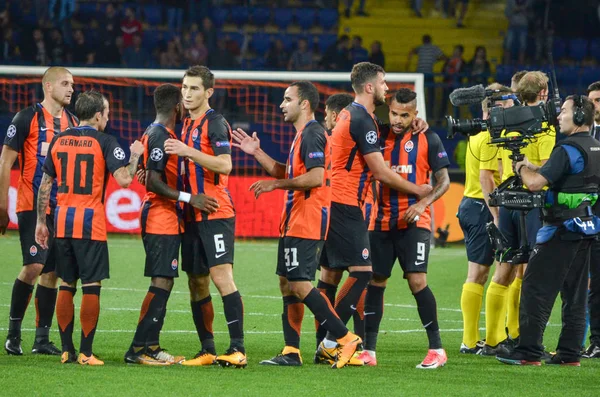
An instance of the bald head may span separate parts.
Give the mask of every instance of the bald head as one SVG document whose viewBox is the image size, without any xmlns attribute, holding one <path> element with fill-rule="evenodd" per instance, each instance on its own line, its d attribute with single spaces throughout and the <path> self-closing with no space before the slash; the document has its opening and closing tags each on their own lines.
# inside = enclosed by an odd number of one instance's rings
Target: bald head
<svg viewBox="0 0 600 397">
<path fill-rule="evenodd" d="M 74 84 L 73 77 L 70 71 L 63 67 L 49 67 L 42 77 L 42 83 L 45 100 L 49 100 L 54 102 L 61 106 L 68 106 L 70 103 Z"/>
<path fill-rule="evenodd" d="M 54 83 L 59 79 L 65 75 L 68 74 L 68 75 L 72 75 L 70 71 L 64 67 L 60 67 L 56 66 L 58 67 L 51 67 L 46 70 L 42 77 L 42 83 L 44 87 L 47 83 Z"/>
</svg>

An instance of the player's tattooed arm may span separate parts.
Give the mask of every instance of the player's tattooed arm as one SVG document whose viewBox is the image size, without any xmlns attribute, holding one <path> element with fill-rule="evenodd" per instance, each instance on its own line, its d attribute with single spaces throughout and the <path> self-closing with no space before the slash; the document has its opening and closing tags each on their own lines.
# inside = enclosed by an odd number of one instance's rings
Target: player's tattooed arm
<svg viewBox="0 0 600 397">
<path fill-rule="evenodd" d="M 403 219 L 410 223 L 417 221 L 419 216 L 425 211 L 425 209 L 438 199 L 449 189 L 450 183 L 449 173 L 447 167 L 444 167 L 434 173 L 435 179 L 436 181 L 432 191 L 416 203 L 410 206 L 405 213 Z"/>
<path fill-rule="evenodd" d="M 54 178 L 44 172 L 40 186 L 38 191 L 37 204 L 37 223 L 46 223 L 46 214 L 48 206 Z"/>
<path fill-rule="evenodd" d="M 131 151 L 129 164 L 116 170 L 113 175 L 118 184 L 123 188 L 127 188 L 132 182 L 137 170 L 139 160 L 141 156 L 144 152 L 144 146 L 140 142 L 136 140 L 130 147 L 130 151 Z"/>
</svg>

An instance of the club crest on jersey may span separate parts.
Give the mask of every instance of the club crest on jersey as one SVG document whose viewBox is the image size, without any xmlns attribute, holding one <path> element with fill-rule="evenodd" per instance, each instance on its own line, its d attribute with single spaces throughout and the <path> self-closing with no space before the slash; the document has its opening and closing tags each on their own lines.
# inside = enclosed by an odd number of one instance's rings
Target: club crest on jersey
<svg viewBox="0 0 600 397">
<path fill-rule="evenodd" d="M 173 259 L 172 263 L 171 261 L 171 266 L 172 270 L 177 270 L 178 266 L 178 261 L 177 259 Z"/>
<path fill-rule="evenodd" d="M 408 153 L 410 153 L 414 148 L 414 142 L 412 140 L 408 140 L 405 144 L 404 146 L 404 150 Z"/>
<path fill-rule="evenodd" d="M 192 135 L 192 139 L 193 141 L 197 141 L 199 133 L 197 128 L 193 130 Z"/>
<path fill-rule="evenodd" d="M 366 248 L 364 248 L 362 252 L 362 256 L 364 260 L 368 259 L 369 255 L 369 250 Z"/>
<path fill-rule="evenodd" d="M 15 125 L 12 124 L 8 127 L 6 136 L 9 138 L 13 138 L 16 134 L 16 129 Z"/>
<path fill-rule="evenodd" d="M 163 157 L 163 151 L 159 148 L 153 148 L 150 155 L 151 160 L 152 160 L 156 162 L 160 161 Z"/>
<path fill-rule="evenodd" d="M 30 248 L 29 252 L 32 257 L 37 255 L 38 251 L 37 247 L 34 245 L 33 244 Z"/>
<path fill-rule="evenodd" d="M 118 147 L 116 147 L 113 152 L 114 157 L 118 160 L 124 160 L 126 156 L 124 151 L 122 148 Z"/>
<path fill-rule="evenodd" d="M 371 144 L 375 144 L 377 142 L 378 138 L 377 132 L 375 131 L 368 131 L 365 137 L 367 143 Z"/>
</svg>

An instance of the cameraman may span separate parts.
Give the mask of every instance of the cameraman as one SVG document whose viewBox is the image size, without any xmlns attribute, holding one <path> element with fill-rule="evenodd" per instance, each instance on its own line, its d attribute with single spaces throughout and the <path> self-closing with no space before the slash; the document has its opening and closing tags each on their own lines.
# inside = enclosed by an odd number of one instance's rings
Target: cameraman
<svg viewBox="0 0 600 397">
<path fill-rule="evenodd" d="M 542 168 L 532 164 L 526 159 L 513 165 L 515 171 L 530 191 L 540 191 L 546 186 L 551 187 L 546 193 L 545 206 L 543 210 L 543 226 L 537 234 L 537 239 L 524 276 L 520 308 L 520 340 L 513 352 L 497 354 L 497 359 L 506 364 L 521 365 L 540 365 L 543 352 L 542 337 L 554 303 L 559 291 L 563 300 L 562 311 L 562 328 L 555 356 L 546 360 L 546 364 L 579 366 L 581 344 L 585 325 L 585 312 L 588 269 L 587 260 L 592 242 L 600 230 L 600 219 L 593 214 L 592 209 L 598 198 L 600 167 L 600 142 L 592 138 L 589 132 L 593 123 L 594 109 L 592 102 L 585 96 L 569 96 L 563 105 L 558 119 L 561 131 L 567 138 L 557 143 L 547 163 Z"/>
<path fill-rule="evenodd" d="M 464 235 L 468 261 L 468 272 L 466 281 L 463 285 L 461 297 L 461 309 L 463 316 L 463 338 L 460 353 L 467 354 L 479 354 L 482 347 L 477 344 L 479 340 L 479 322 L 483 296 L 484 286 L 487 281 L 490 267 L 494 262 L 492 246 L 485 225 L 492 220 L 498 225 L 498 207 L 488 207 L 489 193 L 493 191 L 499 181 L 498 162 L 499 148 L 489 145 L 491 139 L 489 131 L 483 131 L 478 134 L 468 137 L 468 144 L 466 152 L 464 196 L 458 210 L 459 223 Z M 499 90 L 501 94 L 510 93 L 510 89 L 495 82 L 486 88 L 492 90 Z M 487 119 L 491 100 L 487 97 L 482 103 L 483 119 Z M 495 101 L 495 105 L 507 108 L 513 106 L 513 99 L 499 101 Z"/>
<path fill-rule="evenodd" d="M 540 212 L 538 208 L 529 211 L 526 215 L 526 230 L 521 230 L 520 225 L 521 211 L 499 207 L 499 230 L 508 241 L 508 250 L 497 258 L 500 262 L 496 267 L 495 272 L 486 294 L 486 344 L 482 351 L 481 355 L 492 356 L 508 351 L 519 336 L 519 301 L 521 293 L 522 278 L 527 259 L 522 256 L 514 256 L 515 251 L 519 250 L 521 233 L 526 233 L 529 248 L 535 244 L 535 236 L 542 225 Z M 514 75 L 512 81 L 517 84 L 517 91 L 520 95 L 525 106 L 535 106 L 546 100 L 548 93 L 548 78 L 543 72 L 537 71 L 524 73 L 518 72 Z M 539 135 L 521 151 L 535 166 L 543 166 L 549 158 L 555 143 L 555 133 L 554 128 L 546 124 L 542 125 L 548 132 Z M 511 150 L 501 149 L 502 165 L 502 182 L 513 176 L 512 163 L 510 158 Z M 519 133 L 507 133 L 506 136 L 511 136 Z M 510 334 L 505 333 L 507 327 Z"/>
</svg>

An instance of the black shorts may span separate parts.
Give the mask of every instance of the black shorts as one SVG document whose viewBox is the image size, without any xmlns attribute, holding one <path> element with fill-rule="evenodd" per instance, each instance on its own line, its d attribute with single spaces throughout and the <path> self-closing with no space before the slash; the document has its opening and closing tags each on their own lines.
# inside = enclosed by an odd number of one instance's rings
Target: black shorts
<svg viewBox="0 0 600 397">
<path fill-rule="evenodd" d="M 520 245 L 521 230 L 520 229 L 520 217 L 521 211 L 507 209 L 503 207 L 499 207 L 499 229 L 508 242 L 508 247 L 514 250 L 518 249 Z M 526 231 L 528 244 L 531 250 L 535 246 L 537 233 L 542 226 L 542 221 L 540 217 L 540 208 L 535 208 L 527 213 L 525 221 L 526 221 Z M 505 256 L 505 260 L 510 261 L 511 259 L 510 250 Z"/>
<path fill-rule="evenodd" d="M 107 241 L 100 241 L 83 239 L 63 238 L 55 238 L 56 260 L 56 271 L 58 276 L 64 281 L 68 283 L 74 282 L 80 279 L 83 284 L 102 281 L 109 278 L 109 258 Z"/>
<path fill-rule="evenodd" d="M 388 278 L 391 276 L 394 263 L 398 260 L 406 278 L 406 273 L 427 273 L 431 234 L 429 230 L 413 226 L 405 229 L 388 231 L 373 231 L 369 232 L 372 251 L 373 271 L 374 275 L 382 276 Z"/>
<path fill-rule="evenodd" d="M 324 240 L 316 240 L 293 237 L 284 237 L 279 239 L 278 252 L 278 257 L 276 274 L 280 276 L 285 277 L 290 281 L 314 281 L 317 268 L 324 244 Z"/>
<path fill-rule="evenodd" d="M 494 256 L 493 247 L 488 233 L 486 229 L 486 224 L 493 221 L 493 217 L 483 199 L 479 199 L 464 197 L 459 206 L 457 215 L 461 229 L 463 231 L 468 261 L 481 265 L 490 266 L 494 263 Z"/>
<path fill-rule="evenodd" d="M 179 259 L 179 252 L 181 244 L 181 235 L 163 235 L 146 233 L 142 233 L 142 238 L 146 255 L 144 276 L 149 277 L 157 277 L 174 278 L 178 277 Z"/>
<path fill-rule="evenodd" d="M 37 211 L 25 211 L 17 213 L 18 225 L 23 261 L 23 266 L 38 263 L 44 265 L 42 273 L 54 272 L 56 263 L 54 245 L 54 214 L 47 215 L 47 225 L 49 232 L 48 244 L 49 250 L 42 249 L 35 241 L 35 232 L 37 220 Z"/>
<path fill-rule="evenodd" d="M 205 221 L 187 223 L 185 226 L 185 231 L 183 235 L 181 247 L 182 263 L 182 271 L 196 275 L 205 275 L 209 274 L 209 269 L 215 266 L 225 264 L 233 264 L 234 258 L 235 217 L 225 219 L 217 219 Z"/>
<path fill-rule="evenodd" d="M 368 228 L 365 222 L 362 210 L 357 206 L 353 206 L 332 202 L 331 207 L 330 225 L 327 239 L 325 243 L 325 247 L 326 255 L 323 256 L 320 264 L 326 267 L 337 269 L 345 269 L 351 266 L 371 266 L 371 257 Z"/>
</svg>

